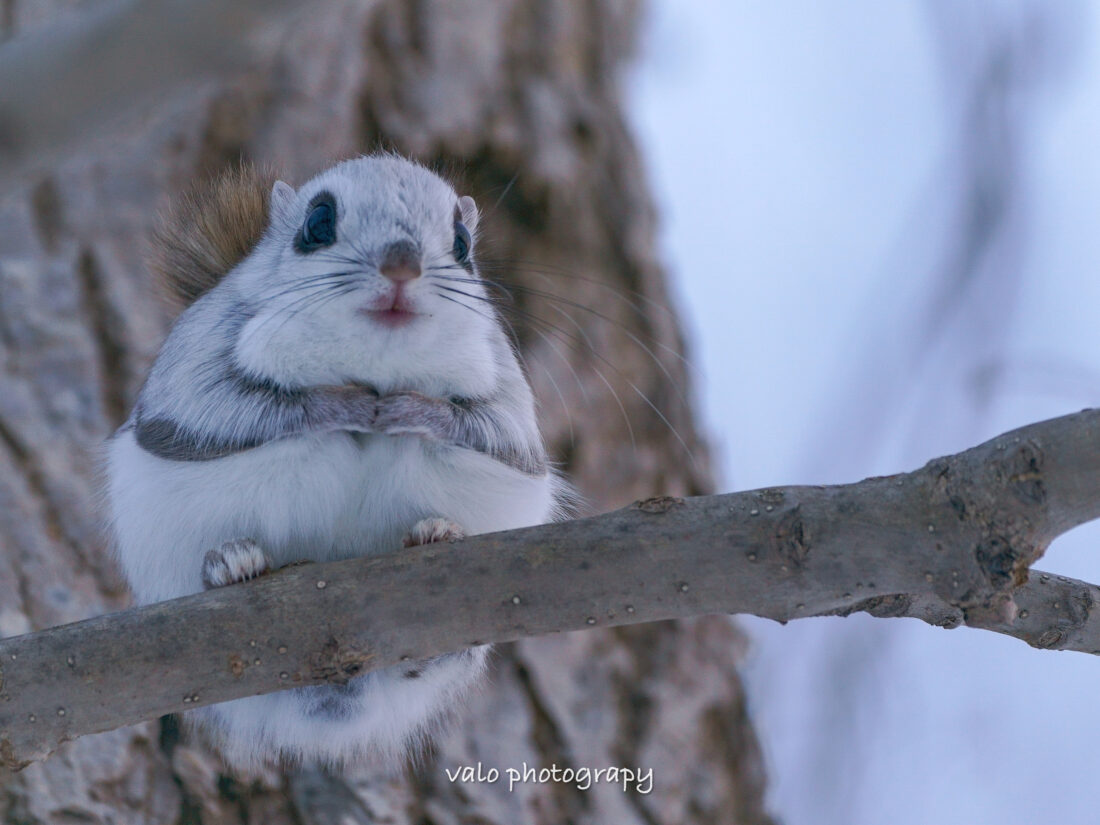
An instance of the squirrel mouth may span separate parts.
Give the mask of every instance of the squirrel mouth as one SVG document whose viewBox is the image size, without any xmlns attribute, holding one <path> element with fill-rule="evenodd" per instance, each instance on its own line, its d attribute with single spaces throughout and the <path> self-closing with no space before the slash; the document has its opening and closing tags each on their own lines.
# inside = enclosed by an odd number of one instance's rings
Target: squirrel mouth
<svg viewBox="0 0 1100 825">
<path fill-rule="evenodd" d="M 393 328 L 400 327 L 412 322 L 419 314 L 410 306 L 404 293 L 400 289 L 394 297 L 373 301 L 367 307 L 360 309 L 360 312 L 381 325 Z"/>
<path fill-rule="evenodd" d="M 388 327 L 394 328 L 406 325 L 414 320 L 419 314 L 410 310 L 394 307 L 389 309 L 373 310 L 361 310 L 362 313 L 366 315 L 374 321 Z"/>
<path fill-rule="evenodd" d="M 407 285 L 403 282 L 387 284 L 393 289 L 388 289 L 384 292 L 373 297 L 359 312 L 365 315 L 375 322 L 385 327 L 396 328 L 412 323 L 420 314 L 416 310 L 416 301 L 408 294 Z"/>
</svg>

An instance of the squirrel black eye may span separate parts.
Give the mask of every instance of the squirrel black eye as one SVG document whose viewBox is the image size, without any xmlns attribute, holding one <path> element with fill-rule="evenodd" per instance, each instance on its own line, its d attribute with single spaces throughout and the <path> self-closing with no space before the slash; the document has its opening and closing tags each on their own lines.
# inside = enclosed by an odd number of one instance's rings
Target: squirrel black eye
<svg viewBox="0 0 1100 825">
<path fill-rule="evenodd" d="M 314 198 L 307 212 L 306 218 L 295 244 L 296 249 L 302 253 L 307 253 L 323 247 L 331 246 L 336 241 L 336 205 L 332 195 L 326 192 L 319 195 Z"/>
<path fill-rule="evenodd" d="M 455 260 L 460 264 L 468 263 L 472 243 L 471 234 L 461 221 L 454 221 L 455 235 L 453 246 L 453 252 Z"/>
</svg>

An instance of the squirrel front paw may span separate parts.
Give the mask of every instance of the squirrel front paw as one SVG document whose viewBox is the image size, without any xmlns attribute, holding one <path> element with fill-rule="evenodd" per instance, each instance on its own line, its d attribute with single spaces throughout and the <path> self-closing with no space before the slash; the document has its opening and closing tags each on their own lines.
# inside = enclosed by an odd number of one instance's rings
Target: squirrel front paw
<svg viewBox="0 0 1100 825">
<path fill-rule="evenodd" d="M 377 412 L 378 394 L 372 387 L 362 385 L 351 384 L 347 385 L 319 387 L 309 398 L 307 410 L 314 429 L 324 431 L 374 432 L 374 422 Z"/>
<path fill-rule="evenodd" d="M 407 548 L 436 542 L 460 540 L 466 537 L 464 529 L 456 523 L 447 519 L 439 517 L 421 519 L 417 522 L 403 539 L 403 546 Z"/>
<path fill-rule="evenodd" d="M 271 567 L 270 559 L 258 544 L 252 539 L 242 538 L 223 543 L 219 548 L 209 551 L 204 557 L 201 572 L 204 589 L 210 589 L 253 579 L 269 571 Z"/>
<path fill-rule="evenodd" d="M 410 391 L 381 396 L 378 401 L 373 426 L 373 432 L 392 435 L 415 435 L 442 440 L 446 440 L 450 436 L 449 427 L 452 417 L 448 409 L 448 402 Z"/>
</svg>

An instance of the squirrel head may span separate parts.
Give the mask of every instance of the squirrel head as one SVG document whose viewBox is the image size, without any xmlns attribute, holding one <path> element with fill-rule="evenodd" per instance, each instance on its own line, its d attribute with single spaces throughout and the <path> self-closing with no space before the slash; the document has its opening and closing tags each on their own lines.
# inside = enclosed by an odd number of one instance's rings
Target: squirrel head
<svg viewBox="0 0 1100 825">
<path fill-rule="evenodd" d="M 471 197 L 459 197 L 448 183 L 428 169 L 396 155 L 382 154 L 343 161 L 296 189 L 263 171 L 243 166 L 182 197 L 157 230 L 153 265 L 178 303 L 193 304 L 187 313 L 206 312 L 206 306 L 231 305 L 244 319 L 232 349 L 238 366 L 258 379 L 268 379 L 286 387 L 359 381 L 384 389 L 452 390 L 476 396 L 493 388 L 502 327 L 472 258 L 478 213 Z"/>
</svg>

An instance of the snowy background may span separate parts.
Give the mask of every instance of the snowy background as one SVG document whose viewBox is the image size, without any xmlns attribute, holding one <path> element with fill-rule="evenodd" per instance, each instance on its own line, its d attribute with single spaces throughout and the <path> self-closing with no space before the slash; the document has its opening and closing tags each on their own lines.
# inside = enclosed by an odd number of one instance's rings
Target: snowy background
<svg viewBox="0 0 1100 825">
<path fill-rule="evenodd" d="M 652 0 L 641 62 L 629 85 L 634 119 L 648 159 L 664 227 L 662 245 L 690 326 L 706 421 L 721 460 L 723 489 L 748 489 L 777 484 L 842 482 L 908 469 L 1020 425 L 1098 404 L 1100 387 L 1100 6 L 1070 0 L 905 2 L 780 0 L 774 3 Z M 754 645 L 747 672 L 752 706 L 769 767 L 770 808 L 786 825 L 972 823 L 1096 823 L 1100 815 L 1100 662 L 1080 654 L 1035 651 L 1010 638 L 964 629 L 946 632 L 915 621 L 857 617 L 778 624 L 746 618 Z M 1066 575 L 1100 581 L 1099 529 L 1089 525 L 1058 541 L 1039 566 Z"/>
</svg>

